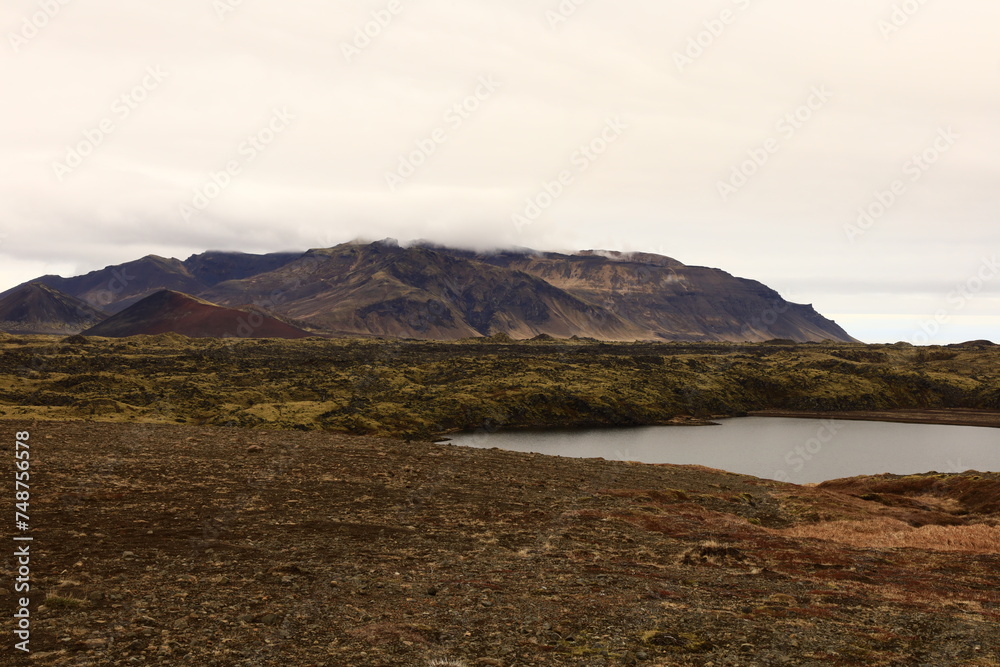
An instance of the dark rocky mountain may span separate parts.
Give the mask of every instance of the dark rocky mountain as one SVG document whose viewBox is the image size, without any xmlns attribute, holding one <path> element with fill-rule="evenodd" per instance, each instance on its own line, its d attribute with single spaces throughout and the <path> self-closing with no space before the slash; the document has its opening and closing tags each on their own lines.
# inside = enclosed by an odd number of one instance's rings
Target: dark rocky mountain
<svg viewBox="0 0 1000 667">
<path fill-rule="evenodd" d="M 32 282 L 8 291 L 0 299 L 0 331 L 11 333 L 36 334 L 74 334 L 99 322 L 107 316 L 84 302 L 41 283 Z"/>
<path fill-rule="evenodd" d="M 277 270 L 240 281 L 223 282 L 202 295 L 217 304 L 236 305 L 251 303 L 333 333 L 435 339 L 457 339 L 503 332 L 517 338 L 528 338 L 543 333 L 563 337 L 577 335 L 619 340 L 635 339 L 642 331 L 598 304 L 583 301 L 537 277 L 443 251 L 420 247 L 404 248 L 383 242 L 366 245 L 347 244 L 311 252 Z"/>
<path fill-rule="evenodd" d="M 776 292 L 759 282 L 736 277 L 718 269 L 687 266 L 671 258 L 650 254 L 599 253 L 588 251 L 574 255 L 509 253 L 480 256 L 481 261 L 522 271 L 535 276 L 587 302 L 601 305 L 623 318 L 645 328 L 644 338 L 697 341 L 765 341 L 777 338 L 795 341 L 852 340 L 848 333 L 807 305 L 788 303 Z"/>
<path fill-rule="evenodd" d="M 191 294 L 214 304 L 239 308 L 254 307 L 328 334 L 451 340 L 505 333 L 514 338 L 581 336 L 605 340 L 762 341 L 784 339 L 801 342 L 826 340 L 853 341 L 849 334 L 810 306 L 790 303 L 760 282 L 735 277 L 718 269 L 688 266 L 671 258 L 653 254 L 586 251 L 574 254 L 538 253 L 527 249 L 482 253 L 423 244 L 403 248 L 391 240 L 367 244 L 352 243 L 295 254 L 252 255 L 212 252 L 195 255 L 183 261 L 152 256 L 75 278 L 46 276 L 39 280 L 114 313 L 163 288 Z"/>
<path fill-rule="evenodd" d="M 227 308 L 216 305 L 189 295 L 169 290 L 160 290 L 81 333 L 88 336 L 120 337 L 174 333 L 196 338 L 302 338 L 311 335 L 305 331 L 258 311 Z"/>
</svg>

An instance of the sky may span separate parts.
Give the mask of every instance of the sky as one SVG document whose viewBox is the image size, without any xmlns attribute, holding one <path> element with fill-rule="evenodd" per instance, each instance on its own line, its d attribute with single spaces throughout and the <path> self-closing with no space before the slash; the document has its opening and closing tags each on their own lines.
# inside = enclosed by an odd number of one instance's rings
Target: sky
<svg viewBox="0 0 1000 667">
<path fill-rule="evenodd" d="M 326 247 L 354 239 L 426 240 L 478 249 L 517 246 L 546 250 L 600 249 L 653 252 L 762 281 L 796 303 L 810 303 L 865 342 L 945 343 L 1000 336 L 1000 8 L 996 0 L 723 0 L 675 2 L 648 0 L 367 1 L 183 0 L 152 4 L 105 0 L 6 0 L 0 14 L 0 290 L 44 274 L 75 275 L 150 254 L 183 258 L 208 249 L 265 252 Z"/>
</svg>

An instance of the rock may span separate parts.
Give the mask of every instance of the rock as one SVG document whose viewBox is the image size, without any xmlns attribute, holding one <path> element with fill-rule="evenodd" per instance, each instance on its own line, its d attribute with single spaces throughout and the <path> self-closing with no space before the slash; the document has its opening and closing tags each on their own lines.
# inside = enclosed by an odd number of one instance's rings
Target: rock
<svg viewBox="0 0 1000 667">
<path fill-rule="evenodd" d="M 667 647 L 680 646 L 682 643 L 677 637 L 663 632 L 655 631 L 650 631 L 643 633 L 642 638 L 645 643 L 655 646 Z"/>
</svg>

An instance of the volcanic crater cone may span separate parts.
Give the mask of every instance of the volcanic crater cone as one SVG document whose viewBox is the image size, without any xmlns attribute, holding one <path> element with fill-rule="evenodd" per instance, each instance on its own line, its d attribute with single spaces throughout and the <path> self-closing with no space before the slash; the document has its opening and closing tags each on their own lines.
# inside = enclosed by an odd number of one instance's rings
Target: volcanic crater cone
<svg viewBox="0 0 1000 667">
<path fill-rule="evenodd" d="M 218 338 L 229 337 L 252 338 L 281 338 L 290 339 L 308 337 L 310 333 L 262 312 L 223 307 L 186 294 L 169 290 L 161 290 L 147 297 L 101 323 L 83 332 L 86 336 L 121 337 L 173 333 L 195 338 Z"/>
</svg>

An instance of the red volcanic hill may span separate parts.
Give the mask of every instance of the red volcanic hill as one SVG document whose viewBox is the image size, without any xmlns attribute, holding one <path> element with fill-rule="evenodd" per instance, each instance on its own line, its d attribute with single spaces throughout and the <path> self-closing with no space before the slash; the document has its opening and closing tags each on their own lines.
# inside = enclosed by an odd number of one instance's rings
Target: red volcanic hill
<svg viewBox="0 0 1000 667">
<path fill-rule="evenodd" d="M 107 316 L 83 301 L 40 283 L 35 282 L 18 287 L 0 296 L 0 331 L 27 334 L 74 334 L 103 320 Z"/>
<path fill-rule="evenodd" d="M 309 333 L 275 318 L 256 311 L 242 310 L 222 307 L 186 294 L 169 290 L 162 290 L 151 295 L 82 333 L 89 336 L 120 337 L 174 333 L 195 338 L 218 338 L 229 337 L 252 338 L 283 338 L 290 339 L 308 337 Z"/>
</svg>

